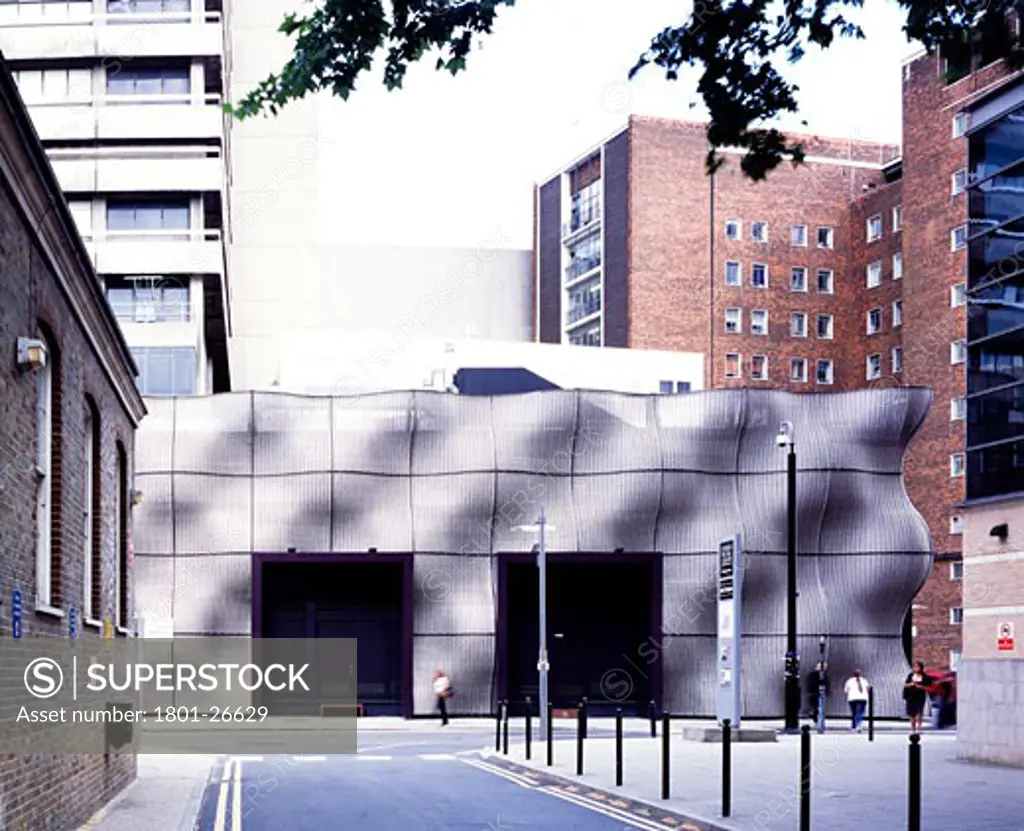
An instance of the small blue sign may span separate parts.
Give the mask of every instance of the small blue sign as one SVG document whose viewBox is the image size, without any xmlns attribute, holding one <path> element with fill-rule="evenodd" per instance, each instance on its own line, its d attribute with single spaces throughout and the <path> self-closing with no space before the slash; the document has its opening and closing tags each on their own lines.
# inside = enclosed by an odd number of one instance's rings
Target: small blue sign
<svg viewBox="0 0 1024 831">
<path fill-rule="evenodd" d="M 23 600 L 22 592 L 18 589 L 12 590 L 12 606 L 11 610 L 12 636 L 17 639 L 21 638 L 22 634 Z"/>
<path fill-rule="evenodd" d="M 69 612 L 69 637 L 73 639 L 77 637 L 77 631 L 76 608 L 75 606 L 71 606 Z"/>
</svg>

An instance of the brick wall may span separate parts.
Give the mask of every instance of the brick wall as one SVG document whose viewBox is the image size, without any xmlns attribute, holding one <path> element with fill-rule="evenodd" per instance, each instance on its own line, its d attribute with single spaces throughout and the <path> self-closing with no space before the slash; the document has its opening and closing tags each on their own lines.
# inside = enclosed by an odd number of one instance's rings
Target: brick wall
<svg viewBox="0 0 1024 831">
<path fill-rule="evenodd" d="M 135 441 L 132 422 L 102 370 L 24 217 L 15 208 L 11 190 L 4 184 L 0 193 L 0 397 L 0 559 L 0 637 L 9 639 L 11 590 L 20 587 L 24 596 L 24 636 L 68 637 L 68 619 L 35 612 L 35 478 L 37 374 L 20 372 L 14 361 L 16 339 L 20 336 L 40 337 L 40 320 L 48 326 L 60 348 L 59 375 L 54 382 L 60 385 L 60 488 L 53 516 L 61 518 L 54 539 L 60 559 L 60 597 L 54 605 L 77 606 L 81 638 L 100 638 L 97 627 L 83 626 L 84 530 L 86 394 L 93 398 L 101 421 L 100 464 L 103 507 L 100 526 L 102 613 L 113 620 L 115 599 L 115 538 L 113 500 L 116 484 L 116 442 L 122 442 L 131 461 Z M 136 776 L 135 755 L 111 756 L 58 756 L 0 757 L 0 780 L 3 827 L 6 831 L 55 831 L 77 827 Z"/>
</svg>

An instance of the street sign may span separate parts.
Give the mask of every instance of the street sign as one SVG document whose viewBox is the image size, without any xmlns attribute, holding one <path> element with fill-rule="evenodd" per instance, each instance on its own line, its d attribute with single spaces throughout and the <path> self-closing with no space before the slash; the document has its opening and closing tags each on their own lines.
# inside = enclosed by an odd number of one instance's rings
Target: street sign
<svg viewBox="0 0 1024 831">
<path fill-rule="evenodd" d="M 22 635 L 23 601 L 22 592 L 18 589 L 12 591 L 11 615 L 12 635 L 15 639 L 20 639 Z"/>
<path fill-rule="evenodd" d="M 1013 651 L 1015 639 L 1014 636 L 1014 624 L 1011 622 L 1001 622 L 998 626 L 997 642 L 999 651 Z"/>
<path fill-rule="evenodd" d="M 719 543 L 718 572 L 717 578 L 718 594 L 717 683 L 717 712 L 719 724 L 728 719 L 732 728 L 740 727 L 741 711 L 741 688 L 740 681 L 742 565 L 741 559 L 740 536 Z"/>
<path fill-rule="evenodd" d="M 76 607 L 72 605 L 69 610 L 69 636 L 72 640 L 77 637 L 77 630 Z"/>
</svg>

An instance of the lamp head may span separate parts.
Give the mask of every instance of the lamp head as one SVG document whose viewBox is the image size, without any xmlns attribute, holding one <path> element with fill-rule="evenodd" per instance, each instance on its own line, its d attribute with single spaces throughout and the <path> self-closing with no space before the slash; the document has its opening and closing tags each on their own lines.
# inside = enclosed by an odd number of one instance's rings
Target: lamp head
<svg viewBox="0 0 1024 831">
<path fill-rule="evenodd" d="M 792 446 L 794 442 L 794 432 L 792 423 L 788 421 L 782 421 L 776 439 L 777 446 L 781 448 L 788 448 Z"/>
</svg>

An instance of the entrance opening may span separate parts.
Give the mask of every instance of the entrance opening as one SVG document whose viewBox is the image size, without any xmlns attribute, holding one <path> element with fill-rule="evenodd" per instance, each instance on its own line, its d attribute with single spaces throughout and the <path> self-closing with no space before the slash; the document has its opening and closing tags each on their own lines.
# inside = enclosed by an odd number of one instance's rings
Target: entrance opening
<svg viewBox="0 0 1024 831">
<path fill-rule="evenodd" d="M 403 700 L 403 628 L 404 566 L 402 562 L 345 563 L 331 562 L 267 562 L 262 564 L 261 584 L 262 590 L 260 615 L 262 636 L 268 638 L 357 638 L 357 697 L 365 715 L 401 715 Z"/>
<path fill-rule="evenodd" d="M 549 662 L 549 696 L 554 708 L 575 708 L 585 695 L 592 714 L 608 713 L 621 706 L 627 714 L 645 714 L 653 692 L 659 688 L 660 666 L 645 663 L 643 648 L 656 633 L 660 618 L 660 592 L 655 591 L 655 567 L 651 559 L 619 558 L 596 562 L 549 555 L 547 571 L 547 606 Z M 539 701 L 539 675 L 537 667 L 539 639 L 539 573 L 533 556 L 526 561 L 506 561 L 505 570 L 506 647 L 504 653 L 507 698 L 519 702 L 529 695 L 535 704 Z"/>
</svg>

